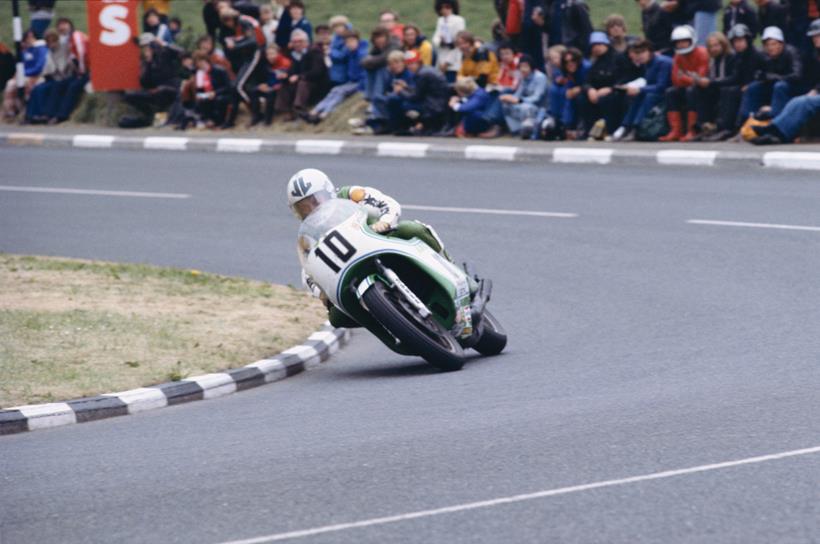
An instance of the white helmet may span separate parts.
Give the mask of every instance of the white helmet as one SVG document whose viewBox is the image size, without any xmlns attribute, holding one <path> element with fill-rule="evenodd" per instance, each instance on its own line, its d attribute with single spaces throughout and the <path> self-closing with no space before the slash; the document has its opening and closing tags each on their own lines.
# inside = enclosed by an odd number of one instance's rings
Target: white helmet
<svg viewBox="0 0 820 544">
<path fill-rule="evenodd" d="M 334 185 L 325 173 L 317 169 L 308 168 L 299 171 L 290 178 L 287 188 L 288 205 L 299 220 L 303 220 L 322 203 L 336 197 Z"/>
<path fill-rule="evenodd" d="M 695 30 L 691 25 L 684 25 L 683 26 L 679 26 L 674 29 L 671 35 L 671 41 L 674 45 L 679 41 L 687 40 L 690 41 L 690 45 L 683 48 L 676 48 L 675 51 L 678 54 L 684 55 L 689 53 L 695 49 L 696 43 L 695 39 L 696 35 Z"/>
</svg>

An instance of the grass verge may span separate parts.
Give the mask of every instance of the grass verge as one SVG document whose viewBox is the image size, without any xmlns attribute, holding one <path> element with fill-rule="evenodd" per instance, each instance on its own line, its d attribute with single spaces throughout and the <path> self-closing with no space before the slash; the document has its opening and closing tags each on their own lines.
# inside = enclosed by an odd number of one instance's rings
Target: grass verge
<svg viewBox="0 0 820 544">
<path fill-rule="evenodd" d="M 300 342 L 327 318 L 320 303 L 294 288 L 188 270 L 55 258 L 0 254 L 0 407 L 63 400 L 139 387 L 240 366 L 277 353 Z"/>
</svg>

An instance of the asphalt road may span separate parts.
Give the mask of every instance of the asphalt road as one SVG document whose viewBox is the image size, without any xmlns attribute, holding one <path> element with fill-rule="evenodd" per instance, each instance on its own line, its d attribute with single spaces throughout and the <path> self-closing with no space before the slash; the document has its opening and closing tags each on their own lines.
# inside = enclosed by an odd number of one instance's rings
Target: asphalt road
<svg viewBox="0 0 820 544">
<path fill-rule="evenodd" d="M 398 357 L 361 332 L 329 365 L 283 382 L 215 400 L 96 422 L 0 438 L 0 543 L 97 542 L 224 542 L 363 521 L 294 540 L 313 543 L 680 542 L 820 542 L 820 456 L 818 452 L 720 467 L 707 465 L 820 446 L 820 231 L 691 224 L 692 219 L 820 227 L 820 181 L 815 174 L 709 168 L 557 166 L 382 159 L 0 148 L 0 185 L 187 194 L 189 199 L 0 191 L 0 250 L 174 265 L 296 284 L 295 221 L 284 204 L 284 183 L 292 172 L 307 165 L 325 169 L 337 182 L 374 184 L 406 204 L 577 213 L 576 219 L 409 211 L 404 214 L 433 223 L 454 254 L 470 260 L 497 285 L 491 307 L 510 332 L 509 349 L 499 358 L 475 360 L 458 373 L 438 374 L 416 359 Z M 378 521 L 382 518 L 543 491 L 543 495 Z M 663 471 L 700 467 L 666 475 Z"/>
</svg>

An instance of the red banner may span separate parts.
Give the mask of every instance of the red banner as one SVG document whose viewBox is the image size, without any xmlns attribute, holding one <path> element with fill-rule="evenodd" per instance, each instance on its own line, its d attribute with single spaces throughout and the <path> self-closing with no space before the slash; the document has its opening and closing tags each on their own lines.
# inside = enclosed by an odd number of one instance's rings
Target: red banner
<svg viewBox="0 0 820 544">
<path fill-rule="evenodd" d="M 91 69 L 92 87 L 97 91 L 105 91 L 135 89 L 139 88 L 140 52 L 135 40 L 138 36 L 138 0 L 87 0 L 87 11 L 89 35 L 89 54 Z"/>
</svg>

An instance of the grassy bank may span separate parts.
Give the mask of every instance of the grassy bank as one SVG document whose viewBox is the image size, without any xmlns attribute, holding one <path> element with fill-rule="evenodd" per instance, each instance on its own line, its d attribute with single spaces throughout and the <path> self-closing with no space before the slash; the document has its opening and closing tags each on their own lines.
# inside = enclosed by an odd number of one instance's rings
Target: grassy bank
<svg viewBox="0 0 820 544">
<path fill-rule="evenodd" d="M 155 384 L 242 365 L 270 356 L 303 340 L 324 322 L 326 315 L 320 303 L 294 288 L 186 270 L 53 258 L 0 254 L 0 407 L 68 399 Z"/>
</svg>

